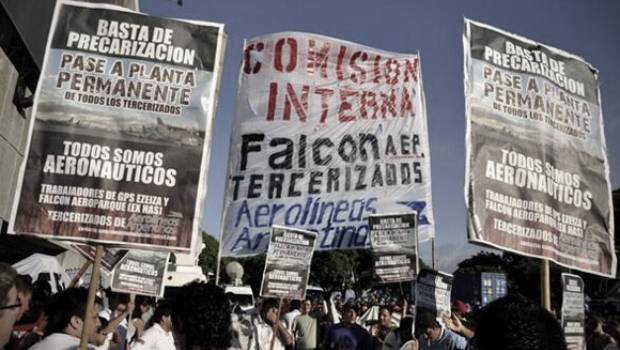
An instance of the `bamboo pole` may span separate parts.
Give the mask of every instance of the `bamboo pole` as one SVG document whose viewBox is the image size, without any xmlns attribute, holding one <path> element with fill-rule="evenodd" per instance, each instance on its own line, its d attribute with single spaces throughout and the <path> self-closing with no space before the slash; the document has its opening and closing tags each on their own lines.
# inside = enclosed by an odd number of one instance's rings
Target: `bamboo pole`
<svg viewBox="0 0 620 350">
<path fill-rule="evenodd" d="M 280 299 L 278 308 L 276 321 L 273 326 L 273 333 L 270 345 L 270 350 L 274 349 L 275 340 L 277 335 L 278 329 L 278 324 L 280 321 L 280 316 L 282 308 L 283 300 L 281 297 Z"/>
<path fill-rule="evenodd" d="M 83 327 L 80 342 L 80 350 L 87 350 L 89 338 L 91 328 L 94 327 L 93 320 L 91 315 L 94 311 L 94 303 L 99 282 L 99 278 L 101 267 L 101 260 L 103 253 L 103 245 L 97 245 L 95 257 L 92 270 L 87 302 L 85 315 L 83 317 Z"/>
</svg>

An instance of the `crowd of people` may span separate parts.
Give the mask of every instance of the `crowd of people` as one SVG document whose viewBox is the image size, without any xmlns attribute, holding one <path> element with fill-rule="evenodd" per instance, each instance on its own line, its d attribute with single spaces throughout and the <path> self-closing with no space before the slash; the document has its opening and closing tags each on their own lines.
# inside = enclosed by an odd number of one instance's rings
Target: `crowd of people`
<svg viewBox="0 0 620 350">
<path fill-rule="evenodd" d="M 100 290 L 93 310 L 87 315 L 88 290 L 83 288 L 67 288 L 53 295 L 44 285 L 32 284 L 21 276 L 9 265 L 0 262 L 0 350 L 63 350 L 78 349 L 86 320 L 92 325 L 88 334 L 88 349 L 113 350 L 237 349 L 266 350 L 304 350 L 317 349 L 350 350 L 497 350 L 554 350 L 567 349 L 565 337 L 557 317 L 537 304 L 519 295 L 508 295 L 473 313 L 461 302 L 454 302 L 451 314 L 440 317 L 431 310 L 417 309 L 405 301 L 374 304 L 386 299 L 374 297 L 348 300 L 338 297 L 327 300 L 308 299 L 281 303 L 274 299 L 261 299 L 253 310 L 242 309 L 218 286 L 201 282 L 193 282 L 180 288 L 170 297 L 158 301 L 139 296 L 134 299 L 126 294 Z M 619 340 L 620 323 L 616 317 L 605 320 L 592 316 L 587 320 L 586 334 L 587 350 L 614 350 Z"/>
</svg>

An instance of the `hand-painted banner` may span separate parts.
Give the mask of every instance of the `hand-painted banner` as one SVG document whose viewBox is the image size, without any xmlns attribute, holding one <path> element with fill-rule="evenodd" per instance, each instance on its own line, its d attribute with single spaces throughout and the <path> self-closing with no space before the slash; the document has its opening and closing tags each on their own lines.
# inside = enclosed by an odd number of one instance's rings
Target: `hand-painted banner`
<svg viewBox="0 0 620 350">
<path fill-rule="evenodd" d="M 222 230 L 222 256 L 252 255 L 265 251 L 271 226 L 275 224 L 312 230 L 318 233 L 317 250 L 369 248 L 370 242 L 367 217 L 380 212 L 418 212 L 421 241 L 434 236 L 431 194 L 430 159 L 424 96 L 422 84 L 419 55 L 387 52 L 353 43 L 314 34 L 289 32 L 266 35 L 252 39 L 246 43 L 239 81 L 229 160 L 228 180 Z"/>
<path fill-rule="evenodd" d="M 585 301 L 584 297 L 585 289 L 583 280 L 579 276 L 565 273 L 562 273 L 562 280 L 563 292 L 561 314 L 561 320 L 565 335 L 567 344 L 569 350 L 586 350 L 585 333 Z"/>
<path fill-rule="evenodd" d="M 582 59 L 568 53 L 467 19 L 464 37 L 464 60 L 467 127 L 467 148 L 465 193 L 469 216 L 469 240 L 520 254 L 552 260 L 565 266 L 605 276 L 616 276 L 616 264 L 613 237 L 614 227 L 609 175 L 597 73 L 595 69 Z"/>
<path fill-rule="evenodd" d="M 261 287 L 260 296 L 267 297 L 284 298 L 294 300 L 304 300 L 306 292 L 316 237 L 316 233 L 311 231 L 307 231 L 284 227 L 274 226 L 267 254 Z"/>
<path fill-rule="evenodd" d="M 435 313 L 438 319 L 442 319 L 443 316 L 450 316 L 451 312 L 451 293 L 453 276 L 439 271 L 429 270 L 425 270 L 420 271 L 416 285 L 415 290 L 416 309 L 424 309 Z"/>
<path fill-rule="evenodd" d="M 166 252 L 147 251 L 132 249 L 121 261 L 113 271 L 111 287 L 112 291 L 127 293 L 133 293 L 156 297 L 163 297 L 164 291 L 164 283 L 170 254 Z"/>
<path fill-rule="evenodd" d="M 198 234 L 199 212 L 205 191 L 211 129 L 223 50 L 223 25 L 203 22 L 186 22 L 148 16 L 108 5 L 58 1 L 54 14 L 42 71 L 36 95 L 27 156 L 24 162 L 14 203 L 10 231 L 59 239 L 186 251 L 190 249 L 193 235 Z"/>
<path fill-rule="evenodd" d="M 111 272 L 114 268 L 124 257 L 129 251 L 125 249 L 116 249 L 104 248 L 103 254 L 101 260 L 101 265 L 107 272 Z M 91 261 L 91 262 L 95 260 L 96 251 L 96 247 L 91 245 L 85 244 L 73 244 L 72 247 L 76 250 L 85 258 Z"/>
<path fill-rule="evenodd" d="M 374 273 L 380 283 L 392 283 L 415 280 L 417 273 L 418 263 L 417 240 L 416 236 L 417 228 L 416 213 L 408 213 L 406 214 L 390 214 L 369 216 L 368 220 L 371 238 L 371 244 L 374 261 Z"/>
</svg>

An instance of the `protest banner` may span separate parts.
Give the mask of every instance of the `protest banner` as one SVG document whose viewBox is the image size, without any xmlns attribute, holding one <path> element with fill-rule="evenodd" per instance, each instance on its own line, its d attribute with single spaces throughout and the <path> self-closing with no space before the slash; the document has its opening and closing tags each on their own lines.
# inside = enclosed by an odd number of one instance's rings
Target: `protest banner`
<svg viewBox="0 0 620 350">
<path fill-rule="evenodd" d="M 453 276 L 439 271 L 423 269 L 419 273 L 415 289 L 416 310 L 423 309 L 428 310 L 436 314 L 439 320 L 444 316 L 451 316 L 451 293 Z"/>
<path fill-rule="evenodd" d="M 562 281 L 563 291 L 562 298 L 561 319 L 562 327 L 564 331 L 568 349 L 571 350 L 586 350 L 585 335 L 585 300 L 584 296 L 585 290 L 584 283 L 580 276 L 566 273 L 562 273 Z"/>
<path fill-rule="evenodd" d="M 107 272 L 111 272 L 114 268 L 123 258 L 129 251 L 125 249 L 111 249 L 103 247 L 103 253 L 101 259 L 101 265 Z M 95 260 L 96 251 L 96 247 L 86 244 L 74 244 L 71 246 L 85 258 L 92 262 Z"/>
<path fill-rule="evenodd" d="M 381 212 L 418 212 L 420 239 L 424 241 L 435 235 L 431 195 L 430 158 L 425 107 L 419 55 L 392 53 L 333 38 L 313 34 L 285 32 L 257 37 L 246 42 L 238 86 L 221 235 L 222 256 L 246 256 L 266 251 L 271 226 L 275 224 L 315 231 L 318 235 L 317 250 L 369 248 L 370 244 L 367 216 Z"/>
<path fill-rule="evenodd" d="M 271 297 L 294 300 L 304 300 L 306 292 L 316 237 L 316 233 L 287 227 L 274 226 L 272 232 L 267 254 L 261 287 L 260 295 L 264 297 Z"/>
<path fill-rule="evenodd" d="M 169 252 L 144 251 L 132 249 L 125 256 L 113 271 L 111 287 L 112 290 L 118 292 L 139 294 L 156 297 L 163 297 L 164 287 L 164 281 L 167 269 L 169 257 Z"/>
<path fill-rule="evenodd" d="M 375 215 L 369 216 L 368 220 L 370 232 L 372 252 L 374 260 L 374 274 L 380 283 L 393 283 L 416 280 L 418 266 L 417 235 L 417 222 L 415 213 L 408 213 L 406 214 L 395 214 Z"/>
<path fill-rule="evenodd" d="M 507 283 L 506 274 L 502 273 L 482 272 L 480 275 L 480 302 L 482 307 L 483 307 L 495 300 L 505 296 L 507 293 Z"/>
<path fill-rule="evenodd" d="M 616 264 L 613 237 L 614 227 L 608 163 L 607 159 L 597 71 L 583 59 L 558 49 L 467 19 L 464 36 L 464 60 L 467 128 L 466 141 L 467 147 L 465 193 L 469 219 L 469 237 L 470 241 L 529 256 L 550 260 L 567 267 L 605 276 L 616 276 Z"/>
<path fill-rule="evenodd" d="M 211 129 L 223 54 L 223 25 L 204 22 L 189 22 L 153 17 L 111 5 L 58 1 L 55 9 L 39 84 L 36 93 L 27 151 L 18 182 L 9 231 L 65 240 L 187 251 L 191 248 L 192 236 L 198 234 L 199 210 L 205 191 Z"/>
</svg>

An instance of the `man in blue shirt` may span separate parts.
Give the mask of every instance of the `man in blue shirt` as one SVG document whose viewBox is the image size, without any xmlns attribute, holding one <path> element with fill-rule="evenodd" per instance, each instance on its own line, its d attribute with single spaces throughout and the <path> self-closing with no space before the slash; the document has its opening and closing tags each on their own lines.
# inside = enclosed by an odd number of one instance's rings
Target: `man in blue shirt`
<svg viewBox="0 0 620 350">
<path fill-rule="evenodd" d="M 426 310 L 419 310 L 416 319 L 416 330 L 421 333 L 421 334 L 418 340 L 420 350 L 463 350 L 467 348 L 467 342 L 465 338 L 457 334 L 440 324 L 433 312 Z"/>
<path fill-rule="evenodd" d="M 372 349 L 372 340 L 370 334 L 362 327 L 356 324 L 357 312 L 354 305 L 348 303 L 343 306 L 342 315 L 343 315 L 342 322 L 334 325 L 330 327 L 323 343 L 322 349 L 327 350 L 365 350 Z"/>
</svg>

